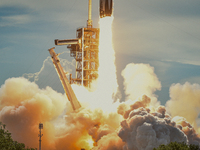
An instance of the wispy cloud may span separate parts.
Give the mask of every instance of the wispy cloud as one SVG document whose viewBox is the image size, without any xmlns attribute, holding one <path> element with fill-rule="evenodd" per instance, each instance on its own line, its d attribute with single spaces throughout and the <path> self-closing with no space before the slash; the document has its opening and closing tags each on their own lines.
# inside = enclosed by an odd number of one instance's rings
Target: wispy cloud
<svg viewBox="0 0 200 150">
<path fill-rule="evenodd" d="M 19 15 L 5 16 L 1 17 L 0 27 L 1 25 L 1 27 L 8 26 L 13 26 L 22 24 L 26 24 L 31 22 L 31 16 L 26 14 L 27 15 Z"/>
</svg>

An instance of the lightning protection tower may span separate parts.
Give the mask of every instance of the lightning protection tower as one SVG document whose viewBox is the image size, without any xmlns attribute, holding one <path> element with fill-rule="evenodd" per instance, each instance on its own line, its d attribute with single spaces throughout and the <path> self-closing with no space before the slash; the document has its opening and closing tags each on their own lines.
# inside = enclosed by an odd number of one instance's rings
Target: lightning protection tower
<svg viewBox="0 0 200 150">
<path fill-rule="evenodd" d="M 39 123 L 39 135 L 38 133 L 39 141 L 39 150 L 41 150 L 41 140 L 42 142 L 41 137 L 44 135 L 42 134 L 41 133 L 41 129 L 43 129 L 43 124 L 41 123 Z"/>
<path fill-rule="evenodd" d="M 89 0 L 88 14 L 87 27 L 85 28 L 81 28 L 77 29 L 76 34 L 76 39 L 70 39 L 60 40 L 56 39 L 55 41 L 55 45 L 68 45 L 67 48 L 69 48 L 70 52 L 70 56 L 73 57 L 76 61 L 76 77 L 72 79 L 72 75 L 70 75 L 70 84 L 74 83 L 82 85 L 89 88 L 93 80 L 97 79 L 98 75 L 99 61 L 99 28 L 93 28 L 92 25 L 91 13 L 92 7 L 92 0 Z"/>
</svg>

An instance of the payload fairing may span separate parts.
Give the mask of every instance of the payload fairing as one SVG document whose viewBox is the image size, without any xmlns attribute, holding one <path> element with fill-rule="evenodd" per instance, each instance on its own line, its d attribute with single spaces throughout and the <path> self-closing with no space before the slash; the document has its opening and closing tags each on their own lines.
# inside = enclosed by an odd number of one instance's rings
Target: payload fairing
<svg viewBox="0 0 200 150">
<path fill-rule="evenodd" d="M 107 16 L 111 16 L 113 11 L 113 0 L 100 0 L 100 18 L 102 18 Z"/>
</svg>

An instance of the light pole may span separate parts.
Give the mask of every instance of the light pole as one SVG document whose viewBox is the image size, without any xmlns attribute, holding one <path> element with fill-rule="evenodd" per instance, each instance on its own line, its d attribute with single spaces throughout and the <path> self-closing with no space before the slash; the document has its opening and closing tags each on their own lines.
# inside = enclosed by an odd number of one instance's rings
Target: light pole
<svg viewBox="0 0 200 150">
<path fill-rule="evenodd" d="M 41 123 L 39 123 L 39 135 L 38 133 L 39 141 L 39 150 L 41 150 L 41 137 L 44 135 L 42 134 L 41 133 L 41 129 L 43 129 L 43 124 Z"/>
</svg>

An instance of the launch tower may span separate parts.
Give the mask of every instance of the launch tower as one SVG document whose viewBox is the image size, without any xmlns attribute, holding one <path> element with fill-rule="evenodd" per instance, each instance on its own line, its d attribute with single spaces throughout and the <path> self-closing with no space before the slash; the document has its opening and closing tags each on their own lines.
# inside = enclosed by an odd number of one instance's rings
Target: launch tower
<svg viewBox="0 0 200 150">
<path fill-rule="evenodd" d="M 71 102 L 72 107 L 75 111 L 82 107 L 81 106 L 70 84 L 74 83 L 90 88 L 91 86 L 91 82 L 96 79 L 98 78 L 99 58 L 99 28 L 93 28 L 92 25 L 91 13 L 92 7 L 92 0 L 89 0 L 88 14 L 87 27 L 85 28 L 81 28 L 77 29 L 76 38 L 76 39 L 55 40 L 55 45 L 69 45 L 66 47 L 70 49 L 70 55 L 72 58 L 73 56 L 76 61 L 76 77 L 72 79 L 72 75 L 70 73 L 70 81 L 67 80 L 66 74 L 63 69 L 60 63 L 60 61 L 58 57 L 59 54 L 55 54 L 54 48 L 49 49 L 49 52 L 51 56 L 52 60 L 64 89 L 69 101 Z M 100 0 L 100 16 L 101 18 L 112 15 L 112 7 L 113 3 L 112 0 Z"/>
<path fill-rule="evenodd" d="M 70 84 L 75 83 L 90 88 L 91 82 L 96 79 L 97 79 L 98 75 L 99 61 L 99 28 L 93 28 L 92 25 L 91 13 L 92 7 L 92 0 L 89 0 L 88 14 L 87 27 L 85 28 L 81 28 L 77 29 L 76 34 L 76 39 L 72 39 L 60 40 L 56 39 L 55 41 L 55 45 L 68 45 L 67 47 L 70 51 L 70 55 L 72 58 L 73 56 L 76 61 L 76 77 L 72 79 L 72 75 L 70 75 Z"/>
</svg>

